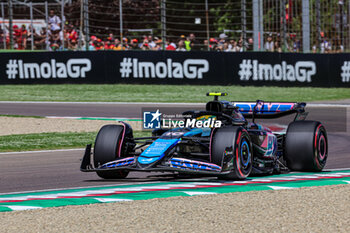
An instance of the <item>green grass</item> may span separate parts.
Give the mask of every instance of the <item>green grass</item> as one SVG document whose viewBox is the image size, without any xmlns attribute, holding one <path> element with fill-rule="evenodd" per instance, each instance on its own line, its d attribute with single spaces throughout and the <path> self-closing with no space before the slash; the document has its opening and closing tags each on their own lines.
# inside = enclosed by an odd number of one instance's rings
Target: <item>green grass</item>
<svg viewBox="0 0 350 233">
<path fill-rule="evenodd" d="M 81 102 L 85 101 L 90 102 L 96 101 L 107 102 L 205 102 L 213 98 L 207 97 L 205 95 L 209 91 L 226 92 L 230 95 L 225 99 L 239 101 L 254 101 L 257 99 L 262 99 L 268 101 L 308 101 L 345 99 L 350 98 L 350 88 L 306 88 L 296 87 L 292 88 L 280 87 L 253 87 L 231 86 L 206 86 L 184 85 L 124 85 L 120 84 L 108 85 L 78 85 L 66 84 L 64 85 L 0 85 L 0 101 L 73 101 Z"/>
<path fill-rule="evenodd" d="M 65 149 L 72 148 L 82 148 L 89 144 L 94 143 L 97 132 L 83 132 L 81 133 L 50 133 L 30 134 L 12 135 L 4 136 L 0 136 L 0 152 L 26 151 L 41 150 Z M 150 132 L 138 131 L 134 131 L 134 137 L 150 136 Z"/>
<path fill-rule="evenodd" d="M 4 114 L 0 114 L 0 117 L 8 117 L 23 118 L 46 118 L 42 116 L 32 116 L 18 115 Z"/>
</svg>

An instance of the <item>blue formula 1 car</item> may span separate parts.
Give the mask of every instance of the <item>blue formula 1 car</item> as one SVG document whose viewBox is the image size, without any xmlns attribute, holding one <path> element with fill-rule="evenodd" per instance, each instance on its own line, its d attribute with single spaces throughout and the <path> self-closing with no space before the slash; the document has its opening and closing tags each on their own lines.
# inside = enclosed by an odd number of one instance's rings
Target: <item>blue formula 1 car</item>
<svg viewBox="0 0 350 233">
<path fill-rule="evenodd" d="M 233 102 L 218 100 L 219 96 L 225 96 L 227 93 L 208 93 L 209 96 L 214 96 L 214 100 L 207 103 L 204 111 L 188 111 L 184 113 L 186 124 L 182 127 L 167 129 L 157 129 L 152 132 L 152 136 L 148 137 L 134 138 L 132 129 L 128 124 L 121 122 L 121 125 L 106 125 L 101 128 L 96 138 L 93 153 L 91 153 L 91 145 L 87 145 L 81 166 L 81 172 L 96 172 L 98 176 L 107 179 L 118 179 L 125 178 L 131 171 L 154 172 L 171 172 L 183 174 L 194 174 L 206 176 L 216 176 L 222 179 L 244 179 L 251 174 L 256 173 L 270 174 L 284 169 L 298 171 L 321 171 L 325 166 L 328 154 L 327 135 L 325 127 L 318 121 L 306 121 L 305 103 L 266 103 L 262 101 L 252 102 Z M 287 129 L 269 128 L 256 123 L 256 119 L 273 119 L 292 114 L 296 114 L 294 120 L 289 124 Z M 215 123 L 221 123 L 221 127 L 213 127 L 213 124 L 207 124 L 211 127 L 197 127 L 205 125 L 202 121 L 215 120 Z"/>
</svg>

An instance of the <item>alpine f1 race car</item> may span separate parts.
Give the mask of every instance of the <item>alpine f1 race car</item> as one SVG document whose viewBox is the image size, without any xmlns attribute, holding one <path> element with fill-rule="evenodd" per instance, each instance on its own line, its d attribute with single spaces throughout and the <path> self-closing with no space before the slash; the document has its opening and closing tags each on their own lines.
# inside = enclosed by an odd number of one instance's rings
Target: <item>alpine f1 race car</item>
<svg viewBox="0 0 350 233">
<path fill-rule="evenodd" d="M 135 138 L 131 126 L 125 123 L 106 125 L 101 128 L 96 138 L 93 151 L 91 152 L 92 145 L 87 145 L 81 166 L 81 172 L 96 172 L 98 176 L 107 179 L 118 179 L 125 178 L 131 171 L 154 172 L 172 172 L 180 174 L 215 176 L 221 179 L 244 179 L 251 174 L 269 174 L 283 170 L 294 171 L 321 171 L 325 166 L 328 154 L 327 135 L 325 127 L 318 121 L 306 121 L 305 103 L 286 103 L 266 102 L 259 100 L 255 102 L 234 102 L 219 100 L 219 96 L 226 96 L 226 93 L 208 93 L 207 96 L 214 96 L 214 100 L 207 103 L 204 111 L 189 111 L 182 113 L 185 117 L 184 121 L 190 123 L 180 127 L 167 129 L 161 128 L 153 130 L 152 136 Z M 274 118 L 295 114 L 294 120 L 288 125 L 287 129 L 275 131 L 263 125 L 256 123 L 256 119 L 274 119 Z M 221 127 L 213 127 L 214 123 L 207 127 L 202 127 L 207 120 L 221 123 Z"/>
</svg>

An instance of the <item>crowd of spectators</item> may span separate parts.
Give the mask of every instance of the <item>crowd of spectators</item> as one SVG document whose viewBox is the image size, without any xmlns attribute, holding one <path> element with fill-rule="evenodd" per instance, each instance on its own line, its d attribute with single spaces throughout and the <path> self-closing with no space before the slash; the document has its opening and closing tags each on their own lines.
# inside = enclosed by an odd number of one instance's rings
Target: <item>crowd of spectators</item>
<svg viewBox="0 0 350 233">
<path fill-rule="evenodd" d="M 186 36 L 181 34 L 178 38 L 172 37 L 163 43 L 162 39 L 156 36 L 151 35 L 123 37 L 122 41 L 112 33 L 105 36 L 91 35 L 88 41 L 88 45 L 85 44 L 85 39 L 83 35 L 79 36 L 80 33 L 78 28 L 72 24 L 56 15 L 54 10 L 50 10 L 48 20 L 48 29 L 43 26 L 39 32 L 29 26 L 23 25 L 13 25 L 13 35 L 14 49 L 22 50 L 31 49 L 32 43 L 35 50 L 49 50 L 53 51 L 62 50 L 73 50 L 86 49 L 91 51 L 96 50 L 151 50 L 156 51 L 165 49 L 171 51 L 213 51 L 232 52 L 253 51 L 253 38 L 247 38 L 245 42 L 242 38 L 231 38 L 224 33 L 221 34 L 216 38 L 198 40 L 193 32 Z M 344 48 L 341 44 L 340 39 L 328 40 L 322 31 L 321 36 L 321 42 L 318 47 L 316 42 L 312 47 L 313 52 L 329 53 L 334 52 L 343 52 Z M 268 34 L 265 41 L 263 50 L 273 52 L 282 52 L 282 47 L 281 36 L 278 34 Z M 287 42 L 284 47 L 284 51 L 293 52 L 301 52 L 301 40 L 294 34 L 287 34 Z M 10 41 L 8 33 L 6 35 L 0 24 L 0 45 L 6 40 L 7 50 L 10 46 Z"/>
<path fill-rule="evenodd" d="M 228 39 L 227 35 L 223 33 L 217 38 L 210 38 L 208 42 L 208 40 L 197 40 L 195 35 L 196 34 L 192 33 L 187 36 L 181 35 L 177 38 L 172 37 L 171 39 L 167 40 L 163 43 L 162 39 L 158 37 L 150 35 L 145 35 L 138 38 L 134 37 L 130 39 L 124 37 L 122 42 L 111 33 L 105 40 L 100 39 L 96 36 L 91 36 L 89 44 L 89 50 L 149 50 L 156 51 L 160 50 L 177 51 L 208 51 L 208 43 L 209 45 L 209 50 L 212 51 L 238 52 L 245 51 L 253 51 L 253 39 L 249 38 L 247 43 L 244 46 L 242 37 L 238 40 L 232 39 Z"/>
<path fill-rule="evenodd" d="M 19 26 L 15 24 L 12 29 L 13 33 L 13 48 L 19 50 L 28 50 L 32 49 L 32 43 L 34 46 L 33 50 L 48 50 L 52 51 L 63 50 L 63 48 L 66 50 L 77 50 L 78 35 L 78 31 L 74 26 L 63 19 L 65 23 L 64 22 L 62 31 L 62 21 L 60 17 L 56 15 L 54 10 L 49 10 L 48 24 L 47 22 L 48 27 L 42 27 L 38 32 L 34 27 L 33 30 L 29 24 L 29 26 L 23 25 Z M 6 43 L 6 49 L 10 49 L 10 38 L 9 33 L 4 33 L 11 31 L 7 27 L 5 31 L 1 24 L 0 26 L 0 47 L 3 43 L 5 39 Z"/>
</svg>

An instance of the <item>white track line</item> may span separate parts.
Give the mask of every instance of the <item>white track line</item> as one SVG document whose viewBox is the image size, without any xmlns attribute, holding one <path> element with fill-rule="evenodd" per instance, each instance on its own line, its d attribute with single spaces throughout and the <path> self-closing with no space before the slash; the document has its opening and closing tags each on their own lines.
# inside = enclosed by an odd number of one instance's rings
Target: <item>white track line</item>
<svg viewBox="0 0 350 233">
<path fill-rule="evenodd" d="M 345 170 L 350 170 L 350 168 L 337 168 L 335 169 L 324 169 L 323 171 L 327 172 L 328 171 L 332 171 Z"/>
<path fill-rule="evenodd" d="M 27 151 L 11 152 L 1 152 L 0 155 L 17 154 L 25 154 L 42 153 L 50 153 L 61 152 L 78 151 L 82 151 L 86 149 L 84 148 L 78 148 L 74 149 L 64 149 L 52 150 L 48 150 L 32 151 Z"/>
<path fill-rule="evenodd" d="M 26 191 L 11 192 L 5 193 L 0 193 L 0 195 L 4 195 L 21 194 L 27 194 L 41 192 L 60 191 L 72 190 L 77 189 L 81 189 L 100 188 L 108 187 L 123 186 L 133 185 L 150 184 L 155 184 L 165 182 L 169 182 L 167 181 L 150 181 L 148 182 L 131 182 L 114 184 L 104 185 L 86 186 L 82 186 L 65 188 L 47 189 L 34 190 Z"/>
<path fill-rule="evenodd" d="M 125 186 L 129 185 L 152 184 L 157 184 L 166 183 L 170 181 L 156 181 L 144 182 L 140 181 L 142 182 L 131 182 L 116 184 L 103 185 L 89 186 L 84 186 L 64 188 L 50 189 L 35 190 L 4 193 L 0 193 L 0 195 L 23 194 L 27 194 L 41 192 L 57 191 L 61 191 L 79 189 L 101 188 L 106 187 Z M 199 180 L 208 181 L 208 176 L 207 178 L 199 179 L 193 179 L 192 178 L 191 183 L 185 184 L 187 183 L 177 184 L 169 184 L 165 186 L 170 187 L 193 187 L 196 185 L 212 185 L 221 184 L 219 183 L 213 183 L 215 182 L 210 183 L 206 182 L 202 183 L 198 183 Z M 269 177 L 271 178 L 265 177 L 266 181 L 272 181 L 278 178 L 278 180 L 284 179 L 286 180 L 290 180 L 290 178 L 297 179 L 295 178 L 305 177 L 309 177 L 309 176 L 301 175 L 303 176 L 293 176 L 279 177 L 273 178 L 275 177 Z M 350 170 L 350 168 L 342 168 L 340 169 L 327 169 L 323 171 Z M 245 183 L 249 181 L 247 181 L 234 181 L 234 183 Z M 319 176 L 315 175 L 316 176 L 310 176 L 311 177 L 309 178 L 314 178 L 321 177 L 321 173 Z M 330 174 L 327 176 L 334 176 L 336 177 L 340 174 Z M 264 179 L 255 179 L 252 181 L 261 181 Z M 293 173 L 297 174 L 300 172 L 291 172 L 293 175 Z M 181 180 L 175 180 L 175 182 L 181 182 Z M 129 189 L 134 189 L 134 187 L 132 187 Z M 141 188 L 139 187 L 135 187 L 137 189 Z M 189 181 L 187 178 L 185 181 Z M 232 183 L 230 182 L 225 182 L 228 183 Z M 346 173 L 344 174 L 348 174 L 350 173 Z M 154 188 L 156 187 L 151 187 Z M 126 188 L 121 188 L 124 189 Z"/>
</svg>

